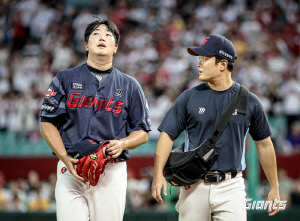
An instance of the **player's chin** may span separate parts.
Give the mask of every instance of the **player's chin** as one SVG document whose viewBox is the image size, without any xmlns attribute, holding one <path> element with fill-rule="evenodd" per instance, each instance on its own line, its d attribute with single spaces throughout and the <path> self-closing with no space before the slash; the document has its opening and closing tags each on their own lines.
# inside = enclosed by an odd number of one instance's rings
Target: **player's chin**
<svg viewBox="0 0 300 221">
<path fill-rule="evenodd" d="M 202 81 L 206 82 L 208 80 L 203 74 L 203 73 L 200 74 L 199 72 L 199 80 Z"/>
<path fill-rule="evenodd" d="M 100 56 L 106 56 L 108 54 L 106 52 L 102 51 L 97 51 L 95 54 L 95 55 Z"/>
<path fill-rule="evenodd" d="M 113 51 L 111 52 L 112 51 L 105 49 L 107 48 L 102 48 L 104 49 L 99 49 L 96 51 L 96 55 L 101 56 L 113 56 Z"/>
</svg>

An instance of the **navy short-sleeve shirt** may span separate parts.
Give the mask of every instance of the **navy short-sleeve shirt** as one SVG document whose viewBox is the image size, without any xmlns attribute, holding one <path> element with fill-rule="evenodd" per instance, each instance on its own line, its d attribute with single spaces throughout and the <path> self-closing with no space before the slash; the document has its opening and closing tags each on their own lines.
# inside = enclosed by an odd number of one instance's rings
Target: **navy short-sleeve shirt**
<svg viewBox="0 0 300 221">
<path fill-rule="evenodd" d="M 225 111 L 238 88 L 238 85 L 235 81 L 230 88 L 224 91 L 215 91 L 209 88 L 208 84 L 204 83 L 183 92 L 177 99 L 163 120 L 158 129 L 160 131 L 164 131 L 176 139 L 184 129 L 186 133 L 185 147 L 185 151 L 191 150 L 197 147 L 209 137 L 222 115 Z M 218 158 L 210 170 L 217 170 L 225 172 L 234 171 L 241 171 L 245 169 L 245 142 L 248 131 L 254 140 L 261 140 L 271 136 L 271 130 L 265 114 L 262 105 L 257 96 L 249 91 L 246 116 L 238 113 L 236 110 L 225 129 L 219 138 L 216 144 L 216 148 L 219 154 Z"/>
<path fill-rule="evenodd" d="M 133 78 L 121 72 L 113 67 L 106 79 L 101 84 L 89 71 L 86 63 L 81 66 L 63 71 L 57 74 L 52 81 L 46 92 L 42 106 L 40 116 L 47 118 L 55 118 L 59 116 L 60 121 L 58 128 L 67 152 L 72 152 L 75 144 L 85 139 L 91 139 L 97 142 L 102 142 L 106 140 L 121 139 L 128 136 L 131 132 L 139 130 L 150 131 L 150 120 L 147 102 L 140 84 Z M 123 151 L 122 155 L 120 155 L 119 160 L 126 160 L 129 158 L 128 151 Z"/>
</svg>

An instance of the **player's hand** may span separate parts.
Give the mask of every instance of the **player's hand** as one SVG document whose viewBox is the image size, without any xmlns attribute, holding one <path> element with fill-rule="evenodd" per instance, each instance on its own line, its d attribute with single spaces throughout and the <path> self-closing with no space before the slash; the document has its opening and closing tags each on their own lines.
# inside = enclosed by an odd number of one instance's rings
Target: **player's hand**
<svg viewBox="0 0 300 221">
<path fill-rule="evenodd" d="M 162 174 L 158 174 L 160 175 L 154 175 L 154 177 L 151 189 L 152 194 L 153 198 L 155 198 L 157 202 L 162 203 L 163 203 L 163 200 L 161 196 L 161 190 L 163 187 L 163 193 L 166 197 L 167 195 L 167 184 L 166 180 Z"/>
<path fill-rule="evenodd" d="M 68 155 L 65 155 L 60 158 L 66 166 L 70 173 L 78 180 L 83 183 L 85 183 L 84 178 L 78 175 L 76 170 L 75 169 L 74 164 L 77 164 L 79 160 L 78 159 L 74 159 L 74 158 L 67 154 Z"/>
<path fill-rule="evenodd" d="M 112 158 L 117 158 L 122 152 L 125 148 L 124 142 L 119 140 L 109 140 L 109 144 L 106 147 L 106 152 L 110 155 L 111 155 Z"/>
<path fill-rule="evenodd" d="M 272 216 L 279 212 L 279 208 L 280 200 L 279 193 L 278 189 L 273 189 L 272 191 L 272 188 L 268 195 L 268 201 L 273 201 L 274 204 L 275 198 L 277 203 L 276 205 L 276 209 L 273 208 L 273 205 L 268 211 L 269 214 L 267 215 Z"/>
</svg>

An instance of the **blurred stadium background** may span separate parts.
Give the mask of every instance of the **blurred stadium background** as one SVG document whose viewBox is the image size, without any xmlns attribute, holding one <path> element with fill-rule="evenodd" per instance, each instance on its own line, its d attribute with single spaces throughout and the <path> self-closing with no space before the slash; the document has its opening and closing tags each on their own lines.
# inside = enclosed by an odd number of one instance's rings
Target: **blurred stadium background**
<svg viewBox="0 0 300 221">
<path fill-rule="evenodd" d="M 287 200 L 287 209 L 274 216 L 272 220 L 298 220 L 300 213 L 300 29 L 300 6 L 297 0 L 166 0 L 0 0 L 0 220 L 55 220 L 55 203 L 54 190 L 56 179 L 56 166 L 57 160 L 39 133 L 39 112 L 44 93 L 52 79 L 59 71 L 82 64 L 86 61 L 84 50 L 84 31 L 87 25 L 94 20 L 93 15 L 114 21 L 121 32 L 121 39 L 118 52 L 114 59 L 115 67 L 138 80 L 143 88 L 149 104 L 152 127 L 148 143 L 131 152 L 133 158 L 128 161 L 128 187 L 126 211 L 124 220 L 177 220 L 177 214 L 174 208 L 178 195 L 178 191 L 175 187 L 162 205 L 158 205 L 152 198 L 150 191 L 155 147 L 159 134 L 157 127 L 172 104 L 181 92 L 200 83 L 196 66 L 198 58 L 189 55 L 186 51 L 187 46 L 201 45 L 206 36 L 213 33 L 223 35 L 232 40 L 236 48 L 238 56 L 233 73 L 233 79 L 246 86 L 259 97 L 269 118 L 273 133 L 272 137 L 275 147 L 277 158 L 281 200 Z M 269 187 L 258 163 L 255 147 L 249 137 L 247 148 L 247 170 L 244 172 L 248 197 L 257 200 L 266 199 Z M 248 220 L 271 220 L 265 211 L 248 211 Z M 173 145 L 178 145 L 185 138 L 183 133 Z"/>
</svg>

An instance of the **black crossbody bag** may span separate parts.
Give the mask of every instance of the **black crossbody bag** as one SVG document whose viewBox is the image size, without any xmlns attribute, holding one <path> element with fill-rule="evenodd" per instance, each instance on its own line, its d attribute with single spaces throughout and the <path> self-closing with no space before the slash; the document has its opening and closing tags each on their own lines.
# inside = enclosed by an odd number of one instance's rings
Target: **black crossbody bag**
<svg viewBox="0 0 300 221">
<path fill-rule="evenodd" d="M 171 185 L 178 186 L 184 186 L 191 185 L 195 183 L 202 178 L 206 174 L 217 159 L 218 153 L 215 147 L 215 144 L 225 128 L 237 107 L 238 113 L 246 115 L 247 102 L 249 90 L 241 85 L 240 85 L 231 102 L 225 111 L 209 138 L 204 141 L 201 145 L 194 149 L 186 152 L 184 150 L 185 143 L 183 143 L 179 146 L 173 150 L 172 150 L 164 168 L 164 174 L 165 178 Z"/>
</svg>

